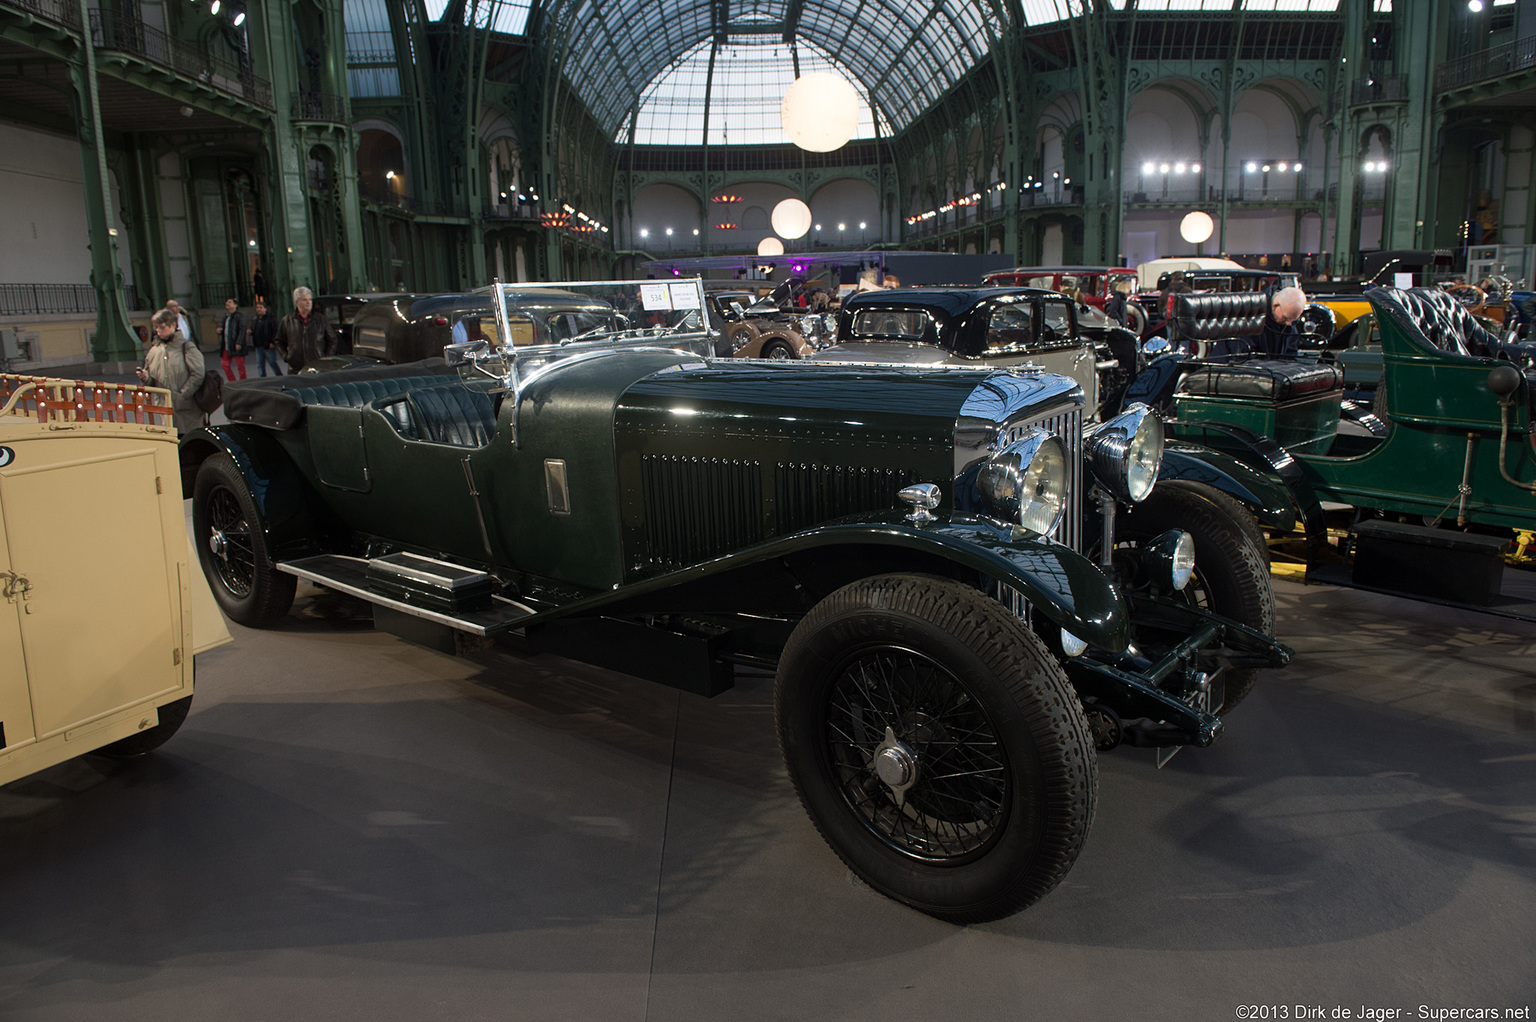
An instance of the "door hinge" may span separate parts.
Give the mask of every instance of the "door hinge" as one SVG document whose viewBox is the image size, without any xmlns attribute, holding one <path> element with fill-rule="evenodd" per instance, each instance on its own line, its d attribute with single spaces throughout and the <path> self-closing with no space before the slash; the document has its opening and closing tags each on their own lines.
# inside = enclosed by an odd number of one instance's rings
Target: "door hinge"
<svg viewBox="0 0 1536 1022">
<path fill-rule="evenodd" d="M 155 479 L 155 491 L 157 495 L 163 494 L 163 490 L 161 477 L 157 476 Z"/>
<path fill-rule="evenodd" d="M 178 647 L 173 652 L 173 665 L 182 665 L 183 657 L 182 649 Z"/>
</svg>

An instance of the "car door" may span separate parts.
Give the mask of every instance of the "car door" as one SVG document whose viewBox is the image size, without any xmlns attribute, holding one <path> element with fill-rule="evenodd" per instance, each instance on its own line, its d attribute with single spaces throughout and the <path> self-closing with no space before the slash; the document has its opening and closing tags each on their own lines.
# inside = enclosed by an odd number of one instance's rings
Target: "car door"
<svg viewBox="0 0 1536 1022">
<path fill-rule="evenodd" d="M 19 619 L 23 675 L 29 679 L 33 730 L 39 742 L 63 731 L 82 733 L 112 713 L 183 686 L 180 578 L 168 543 L 185 543 L 180 520 L 169 526 L 161 512 L 162 491 L 167 482 L 150 446 L 117 441 L 92 447 L 81 441 L 66 452 L 62 444 L 44 440 L 31 443 L 30 457 L 18 457 L 0 476 L 0 506 L 4 506 L 7 571 L 26 583 L 10 582 L 0 625 L 0 664 L 15 654 L 10 622 Z"/>
<path fill-rule="evenodd" d="M 0 504 L 0 754 L 31 744 L 34 736 L 27 672 L 23 651 L 20 623 L 22 608 L 22 589 L 28 582 L 13 571 L 6 539 L 4 507 Z"/>
</svg>

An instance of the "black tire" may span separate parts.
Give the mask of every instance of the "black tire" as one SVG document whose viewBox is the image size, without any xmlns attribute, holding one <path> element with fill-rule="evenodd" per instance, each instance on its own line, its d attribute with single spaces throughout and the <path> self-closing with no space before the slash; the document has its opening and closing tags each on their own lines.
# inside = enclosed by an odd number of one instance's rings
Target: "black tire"
<svg viewBox="0 0 1536 1022">
<path fill-rule="evenodd" d="M 203 462 L 195 480 L 193 500 L 193 532 L 199 559 L 217 603 L 229 618 L 248 627 L 269 627 L 286 615 L 294 600 L 297 577 L 276 571 L 257 509 L 243 478 L 228 455 L 220 453 Z"/>
<path fill-rule="evenodd" d="M 158 723 L 154 726 L 94 750 L 98 754 L 114 758 L 129 758 L 143 755 L 157 748 L 171 738 L 179 729 L 187 717 L 193 696 L 187 697 L 165 705 L 158 709 Z"/>
<path fill-rule="evenodd" d="M 765 344 L 759 357 L 772 360 L 785 360 L 797 358 L 794 350 L 786 341 L 776 339 Z"/>
<path fill-rule="evenodd" d="M 776 723 L 786 765 L 803 805 L 825 840 L 850 869 L 876 890 L 926 913 L 960 924 L 1007 917 L 1046 895 L 1072 867 L 1091 825 L 1096 797 L 1097 755 L 1079 701 L 1061 669 L 1037 637 L 992 599 L 953 580 L 890 574 L 854 582 L 819 602 L 793 632 L 779 663 L 775 692 Z M 894 787 L 873 772 L 878 752 L 889 770 L 905 763 L 916 775 L 899 800 Z"/>
<path fill-rule="evenodd" d="M 1181 593 L 1194 604 L 1268 635 L 1274 635 L 1275 608 L 1266 552 L 1262 553 L 1251 537 L 1251 515 L 1239 506 L 1240 515 L 1234 516 L 1228 508 L 1190 489 L 1162 484 L 1157 486 L 1147 500 L 1131 509 L 1116 526 L 1116 545 L 1139 544 L 1176 527 L 1190 533 L 1195 541 L 1195 575 Z M 1225 696 L 1222 714 L 1230 712 L 1250 693 L 1259 678 L 1259 668 L 1234 668 L 1224 672 Z M 1156 646 L 1142 638 L 1139 643 Z"/>
</svg>

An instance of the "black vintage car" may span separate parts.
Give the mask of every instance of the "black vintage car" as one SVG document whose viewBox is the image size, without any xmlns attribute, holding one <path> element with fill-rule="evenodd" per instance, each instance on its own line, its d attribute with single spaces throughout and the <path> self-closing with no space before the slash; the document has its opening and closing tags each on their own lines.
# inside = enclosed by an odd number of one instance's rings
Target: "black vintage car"
<svg viewBox="0 0 1536 1022">
<path fill-rule="evenodd" d="M 547 288 L 500 285 L 480 293 L 494 315 L 480 322 L 485 336 L 449 345 L 444 359 L 232 384 L 225 393 L 229 423 L 190 433 L 180 447 L 198 555 L 224 610 L 243 625 L 270 626 L 288 613 L 299 577 L 369 600 L 379 626 L 451 648 L 454 635 L 522 634 L 528 645 L 709 695 L 731 686 L 734 664 L 776 666 L 776 720 L 787 769 L 808 812 L 835 851 L 872 887 L 922 910 L 960 923 L 1001 917 L 1040 899 L 1071 869 L 1094 815 L 1098 753 L 1121 743 L 1171 750 L 1216 740 L 1224 712 L 1262 667 L 1284 664 L 1290 653 L 1262 630 L 1221 615 L 1229 595 L 1273 614 L 1267 572 L 1248 539 L 1210 499 L 1149 502 L 1164 454 L 1159 418 L 1141 407 L 1084 431 L 1084 393 L 1072 379 L 1031 369 L 842 366 L 710 358 L 700 281 Z M 529 323 L 573 293 L 609 310 L 607 329 L 520 345 Z M 1244 562 L 1243 592 L 1222 595 L 1200 584 L 1209 570 L 1188 530 L 1220 537 L 1223 557 Z"/>
<path fill-rule="evenodd" d="M 353 362 L 370 361 L 404 363 L 439 357 L 447 344 L 486 337 L 481 322 L 495 319 L 491 297 L 484 292 L 425 295 L 403 295 L 384 298 L 360 308 L 353 323 L 352 360 L 338 360 L 325 368 L 337 368 Z M 611 302 L 559 289 L 541 288 L 532 294 L 538 299 L 519 304 L 519 319 L 513 323 L 512 343 L 519 346 L 559 343 L 592 331 L 609 328 L 621 319 L 627 324 L 628 320 Z"/>
</svg>

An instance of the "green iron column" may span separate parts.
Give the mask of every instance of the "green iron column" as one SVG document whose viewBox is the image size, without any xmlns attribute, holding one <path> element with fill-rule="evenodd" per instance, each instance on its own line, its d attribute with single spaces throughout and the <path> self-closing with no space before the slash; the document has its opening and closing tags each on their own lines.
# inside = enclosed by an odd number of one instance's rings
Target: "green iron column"
<svg viewBox="0 0 1536 1022">
<path fill-rule="evenodd" d="M 82 158 L 85 207 L 91 260 L 91 283 L 96 294 L 97 320 L 92 346 L 92 360 L 99 362 L 131 362 L 140 359 L 139 345 L 122 300 L 123 277 L 118 266 L 111 192 L 111 179 L 106 165 L 105 142 L 102 131 L 95 54 L 86 0 L 78 0 L 82 27 L 81 63 L 69 65 L 76 126 Z"/>
</svg>

